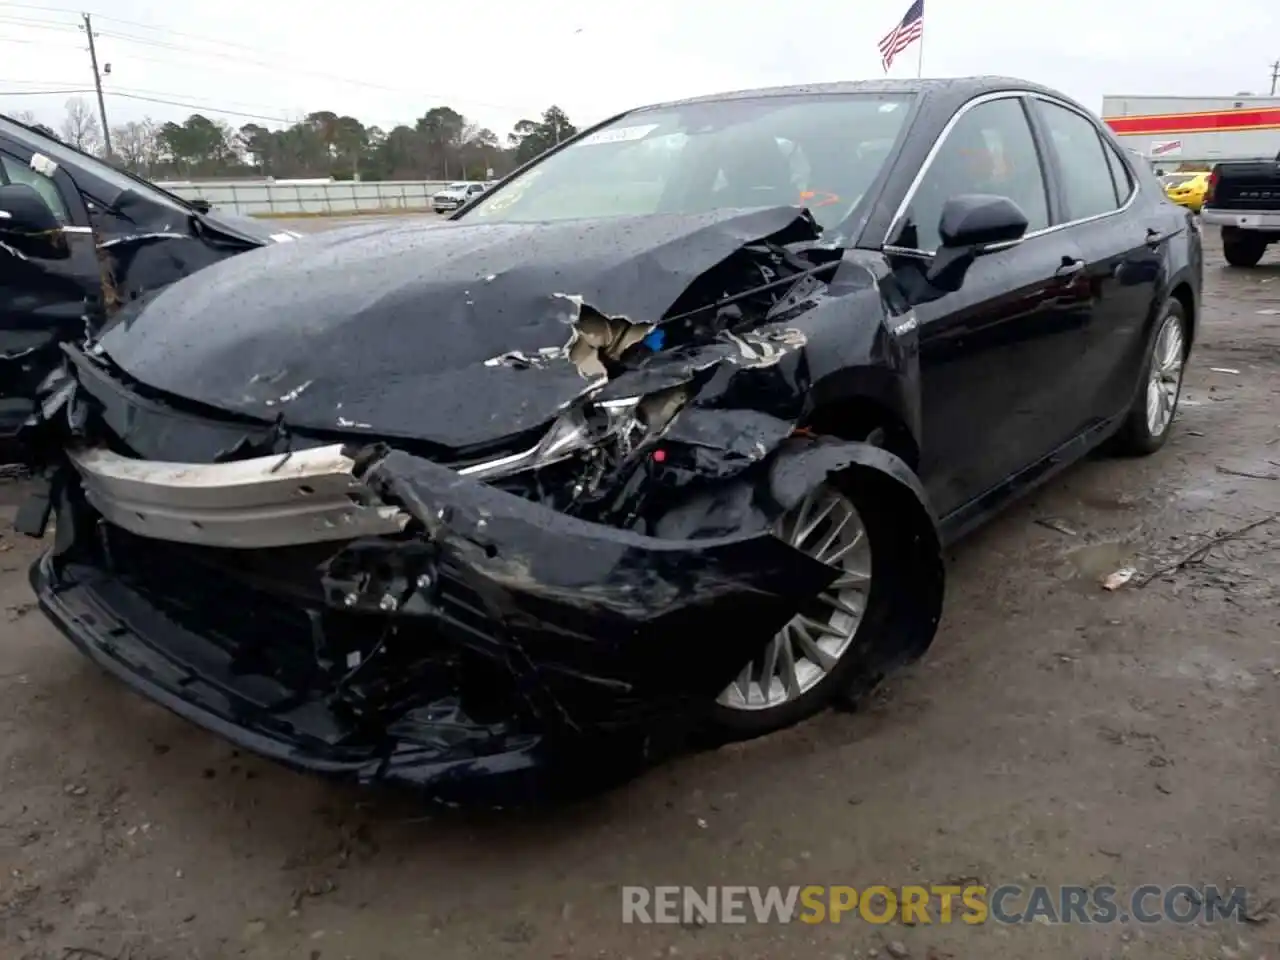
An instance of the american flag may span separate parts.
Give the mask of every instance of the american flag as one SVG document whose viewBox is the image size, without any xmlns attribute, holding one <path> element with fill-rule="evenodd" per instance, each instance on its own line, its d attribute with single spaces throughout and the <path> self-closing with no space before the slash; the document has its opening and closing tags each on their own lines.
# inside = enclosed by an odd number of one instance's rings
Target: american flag
<svg viewBox="0 0 1280 960">
<path fill-rule="evenodd" d="M 915 0 L 898 25 L 880 41 L 879 48 L 885 73 L 889 70 L 894 58 L 914 41 L 922 39 L 923 29 L 924 0 Z"/>
</svg>

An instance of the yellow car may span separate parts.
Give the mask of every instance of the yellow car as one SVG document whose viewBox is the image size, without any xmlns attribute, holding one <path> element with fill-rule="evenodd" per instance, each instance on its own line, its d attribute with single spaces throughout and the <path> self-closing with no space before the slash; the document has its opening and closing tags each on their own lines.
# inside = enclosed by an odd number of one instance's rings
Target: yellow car
<svg viewBox="0 0 1280 960">
<path fill-rule="evenodd" d="M 1175 203 L 1198 213 L 1203 205 L 1208 183 L 1209 171 L 1166 174 L 1163 178 L 1164 188 L 1169 199 Z"/>
</svg>

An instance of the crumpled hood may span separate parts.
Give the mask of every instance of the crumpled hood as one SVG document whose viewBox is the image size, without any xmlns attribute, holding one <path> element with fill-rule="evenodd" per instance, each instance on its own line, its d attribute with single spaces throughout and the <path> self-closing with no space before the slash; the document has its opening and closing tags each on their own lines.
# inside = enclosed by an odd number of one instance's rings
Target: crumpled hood
<svg viewBox="0 0 1280 960">
<path fill-rule="evenodd" d="M 449 224 L 434 230 L 412 222 L 363 225 L 264 248 L 223 261 L 167 288 L 103 334 L 101 347 L 122 370 L 149 387 L 218 408 L 313 429 L 359 429 L 457 447 L 489 442 L 545 423 L 591 384 L 569 360 L 529 365 L 485 364 L 504 353 L 534 354 L 565 345 L 573 337 L 579 303 L 639 323 L 657 322 L 695 280 L 746 244 L 781 235 L 814 236 L 811 220 L 797 207 L 726 211 L 693 216 L 666 215 L 534 224 Z"/>
</svg>

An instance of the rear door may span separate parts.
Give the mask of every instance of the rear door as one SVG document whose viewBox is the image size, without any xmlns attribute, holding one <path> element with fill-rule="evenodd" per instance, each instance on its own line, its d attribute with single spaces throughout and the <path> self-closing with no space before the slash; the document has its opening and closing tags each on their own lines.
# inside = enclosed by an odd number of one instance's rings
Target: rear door
<svg viewBox="0 0 1280 960">
<path fill-rule="evenodd" d="M 937 227 L 944 202 L 959 194 L 998 194 L 1014 200 L 1028 217 L 1028 234 L 1017 246 L 980 257 L 970 269 L 960 290 L 917 308 L 921 348 L 922 476 L 938 514 L 945 516 L 982 496 L 1046 455 L 1071 435 L 1080 417 L 1080 401 L 1073 388 L 1087 318 L 1082 315 L 1078 285 L 1080 253 L 1066 238 L 1048 232 L 1056 215 L 1049 181 L 1021 94 L 1012 94 L 968 104 L 952 122 L 905 204 L 905 218 L 887 248 L 892 254 L 928 258 L 939 244 Z"/>
<path fill-rule="evenodd" d="M 0 136 L 0 184 L 20 183 L 32 186 L 61 223 L 59 235 L 39 243 L 27 243 L 21 238 L 12 236 L 0 251 L 0 395 L 0 437 L 12 436 L 33 411 L 36 387 L 59 360 L 59 343 L 84 332 L 85 297 L 102 297 L 101 274 L 87 209 L 69 174 L 56 163 L 16 137 Z"/>
<path fill-rule="evenodd" d="M 1083 253 L 1089 296 L 1092 301 L 1077 389 L 1088 401 L 1088 421 L 1098 423 L 1123 411 L 1133 399 L 1160 276 L 1163 247 L 1186 224 L 1186 215 L 1155 198 L 1139 196 L 1136 178 L 1123 157 L 1091 117 L 1063 103 L 1039 96 L 1032 98 L 1034 114 L 1043 129 L 1061 194 L 1059 233 Z"/>
</svg>

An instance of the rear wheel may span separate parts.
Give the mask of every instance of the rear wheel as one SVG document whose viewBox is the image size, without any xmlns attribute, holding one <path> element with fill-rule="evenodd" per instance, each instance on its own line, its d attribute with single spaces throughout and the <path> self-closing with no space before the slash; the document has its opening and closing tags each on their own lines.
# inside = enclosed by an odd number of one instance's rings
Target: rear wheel
<svg viewBox="0 0 1280 960">
<path fill-rule="evenodd" d="M 1258 264 L 1265 252 L 1267 245 L 1266 240 L 1258 234 L 1247 231 L 1231 230 L 1224 230 L 1222 235 L 1224 256 L 1229 265 L 1240 267 L 1252 267 Z"/>
<path fill-rule="evenodd" d="M 1116 437 L 1115 448 L 1120 455 L 1141 456 L 1155 452 L 1166 442 L 1177 410 L 1187 350 L 1187 323 L 1181 302 L 1172 298 L 1166 302 L 1159 320 L 1143 368 L 1141 385 L 1132 407 Z"/>
</svg>

